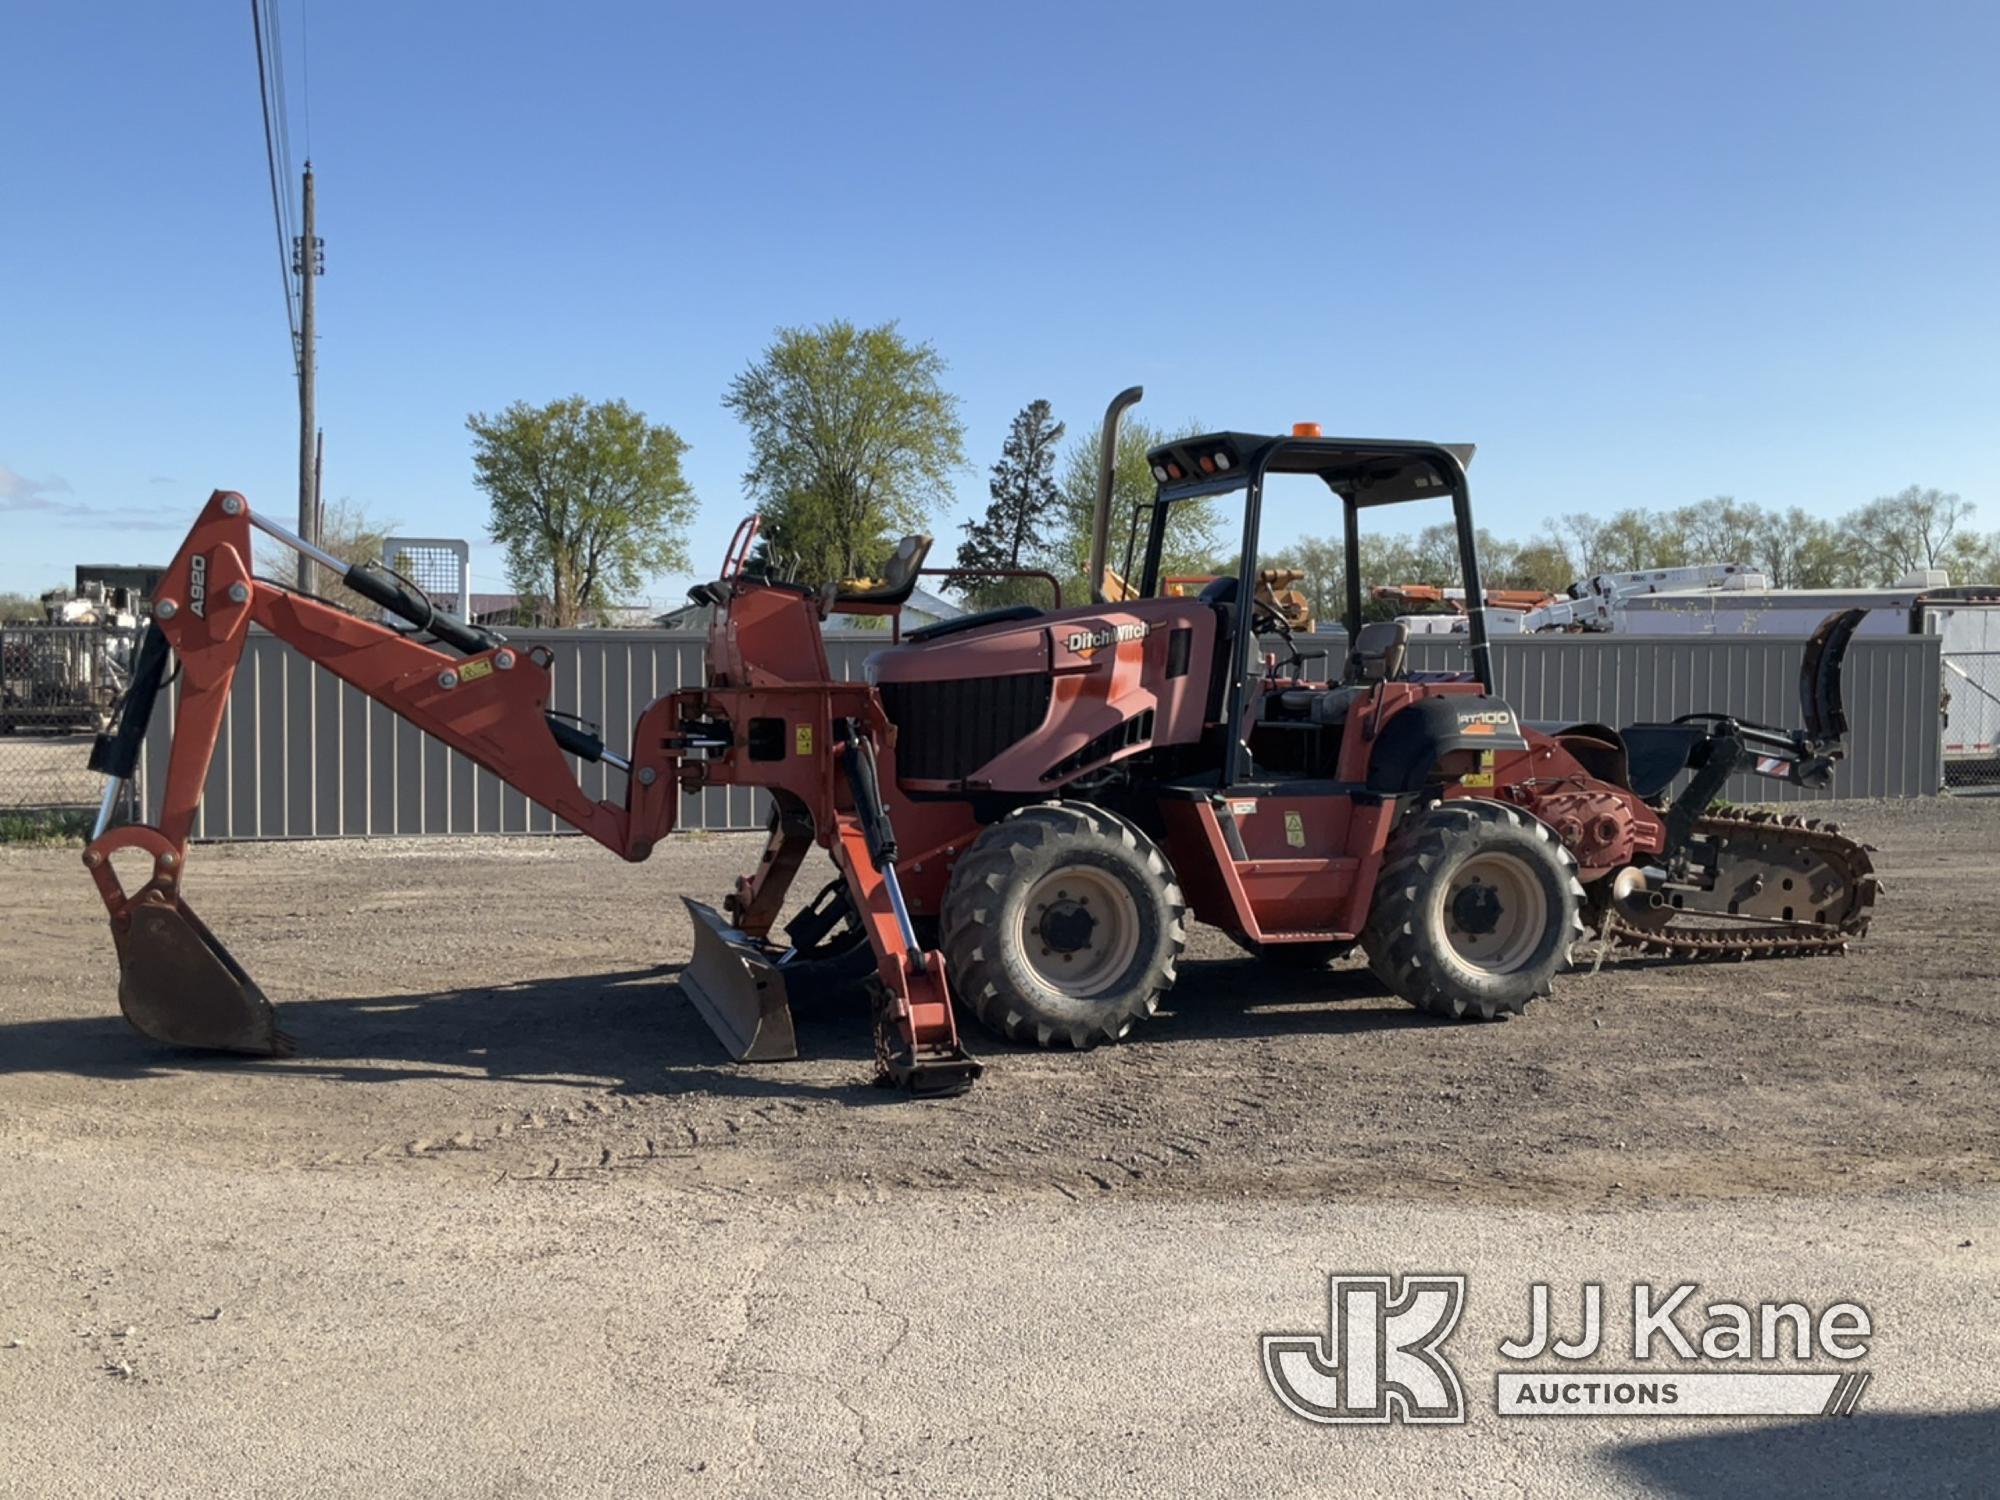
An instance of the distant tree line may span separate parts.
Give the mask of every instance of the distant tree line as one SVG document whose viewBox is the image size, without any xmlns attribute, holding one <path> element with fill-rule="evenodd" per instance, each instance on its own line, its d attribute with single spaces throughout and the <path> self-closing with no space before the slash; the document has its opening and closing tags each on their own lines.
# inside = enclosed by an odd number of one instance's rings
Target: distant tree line
<svg viewBox="0 0 2000 1500">
<path fill-rule="evenodd" d="M 1476 532 L 1483 583 L 1488 587 L 1562 592 L 1571 584 L 1603 573 L 1731 562 L 1754 565 L 1775 588 L 1884 587 L 1919 569 L 1946 569 L 1954 582 L 2000 582 L 2000 534 L 1972 528 L 1973 506 L 1955 494 L 1913 486 L 1828 520 L 1794 507 L 1781 512 L 1721 496 L 1666 510 L 1627 508 L 1604 514 L 1567 513 L 1524 540 Z M 1023 510 L 1013 456 L 1024 419 L 1051 421 L 1045 401 L 1024 409 L 996 471 L 987 515 L 967 526 L 959 566 L 1001 566 L 1003 558 L 1049 569 L 1062 578 L 1066 597 L 1084 598 L 1099 445 L 1096 432 L 1070 446 L 1052 502 L 1036 501 L 1028 528 L 1010 526 L 1009 517 Z M 1462 584 L 1455 529 L 1445 522 L 1406 532 L 1364 525 L 1360 547 L 1363 582 L 1453 586 Z M 1221 574 L 1235 571 L 1240 560 L 1223 539 L 1228 529 L 1215 501 L 1177 508 L 1166 547 L 1165 574 Z M 1341 537 L 1306 535 L 1291 543 L 1266 548 L 1260 565 L 1298 569 L 1317 618 L 1339 617 L 1346 563 Z M 1133 421 L 1121 438 L 1114 492 L 1111 564 L 1121 566 L 1131 510 L 1153 494 L 1145 450 L 1173 437 Z M 966 596 L 984 605 L 1015 596 L 1002 588 L 971 586 Z M 1025 533 L 1040 542 L 1014 551 L 1010 538 Z M 1004 553 L 995 537 L 1011 542 Z"/>
<path fill-rule="evenodd" d="M 1954 494 L 1913 486 L 1828 520 L 1793 507 L 1781 512 L 1721 496 L 1666 510 L 1627 508 L 1604 515 L 1567 513 L 1524 542 L 1477 532 L 1483 584 L 1489 588 L 1534 589 L 1555 593 L 1598 574 L 1727 562 L 1747 563 L 1765 574 L 1771 587 L 1798 589 L 1884 587 L 1919 569 L 1946 569 L 1954 583 L 2000 582 L 2000 532 L 1978 532 L 1970 526 L 1974 506 Z M 1360 560 L 1364 583 L 1461 584 L 1454 529 L 1447 522 L 1406 534 L 1363 531 Z M 1344 590 L 1344 557 L 1341 539 L 1308 536 L 1269 551 L 1264 565 L 1298 568 L 1306 575 L 1301 587 L 1321 619 L 1338 619 Z"/>
<path fill-rule="evenodd" d="M 750 435 L 744 490 L 764 516 L 756 566 L 810 584 L 875 575 L 901 534 L 925 529 L 954 499 L 953 479 L 966 465 L 966 433 L 945 360 L 931 344 L 906 338 L 893 321 L 866 328 L 842 321 L 780 330 L 721 396 Z M 497 414 L 469 417 L 476 481 L 491 501 L 490 536 L 505 549 L 509 579 L 528 607 L 559 625 L 596 620 L 650 574 L 687 569 L 686 532 L 698 503 L 680 468 L 686 442 L 625 403 L 570 396 L 539 407 L 518 401 Z M 1914 486 L 1831 519 L 1719 497 L 1671 508 L 1569 513 L 1521 539 L 1479 533 L 1483 577 L 1489 586 L 1557 591 L 1594 574 L 1714 562 L 1747 562 L 1784 588 L 1885 585 L 1918 568 L 1947 568 L 1955 581 L 2000 581 L 2000 535 L 1973 528 L 1973 506 L 1955 494 Z M 932 563 L 967 570 L 944 585 L 974 608 L 1048 599 L 1046 581 L 993 576 L 988 570 L 1045 570 L 1060 580 L 1067 603 L 1089 599 L 1088 562 L 1101 439 L 1096 424 L 1073 436 L 1046 399 L 1030 400 L 1016 414 L 988 472 L 988 505 Z M 1449 524 L 1363 533 L 1363 581 L 1454 586 L 1461 582 L 1456 542 Z M 1114 457 L 1110 568 L 1125 571 L 1154 491 L 1147 449 L 1201 429 L 1191 422 L 1170 430 L 1128 419 Z M 1163 554 L 1167 576 L 1234 572 L 1235 513 L 1226 501 L 1199 500 L 1174 507 Z M 1339 615 L 1345 559 L 1339 539 L 1310 535 L 1268 550 L 1262 564 L 1298 568 L 1317 616 Z M 377 529 L 359 511 L 342 513 L 343 542 L 362 546 Z"/>
</svg>

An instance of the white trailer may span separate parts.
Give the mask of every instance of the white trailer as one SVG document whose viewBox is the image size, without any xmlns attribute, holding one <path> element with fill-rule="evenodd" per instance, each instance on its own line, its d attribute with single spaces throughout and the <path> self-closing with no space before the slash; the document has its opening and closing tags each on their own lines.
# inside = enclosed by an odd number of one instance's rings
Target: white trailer
<svg viewBox="0 0 2000 1500">
<path fill-rule="evenodd" d="M 1611 613 L 1610 629 L 1620 633 L 1658 635 L 1772 635 L 1804 637 L 1832 611 L 1859 607 L 1869 611 L 1858 635 L 1918 634 L 1939 636 L 1944 678 L 1941 745 L 1949 780 L 2000 760 L 2000 587 L 1953 589 L 1940 571 L 1914 576 L 1893 588 L 1794 590 L 1730 587 L 1633 594 L 1621 599 Z"/>
<path fill-rule="evenodd" d="M 1859 607 L 1869 611 L 1857 634 L 1939 636 L 1944 680 L 1940 709 L 1942 754 L 1949 782 L 2000 781 L 2000 585 L 1953 589 L 1943 570 L 1924 570 L 1889 588 L 1794 590 L 1769 588 L 1765 576 L 1747 564 L 1724 563 L 1595 576 L 1572 585 L 1566 596 L 1528 611 L 1487 608 L 1488 631 L 1495 636 L 1536 631 L 1577 631 L 1654 635 L 1757 635 L 1807 637 L 1831 612 Z M 1412 633 L 1460 633 L 1466 628 L 1463 613 L 1402 615 Z M 1446 590 L 1446 597 L 1463 601 L 1462 591 Z"/>
</svg>

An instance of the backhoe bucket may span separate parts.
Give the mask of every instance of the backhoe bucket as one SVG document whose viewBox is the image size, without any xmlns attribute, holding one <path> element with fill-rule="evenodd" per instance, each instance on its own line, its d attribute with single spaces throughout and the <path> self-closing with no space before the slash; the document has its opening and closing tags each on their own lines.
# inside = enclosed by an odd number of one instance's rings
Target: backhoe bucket
<svg viewBox="0 0 2000 1500">
<path fill-rule="evenodd" d="M 732 925 L 711 907 L 683 896 L 695 934 L 692 958 L 680 976 L 680 985 L 734 1059 L 741 1061 L 790 1060 L 798 1055 L 784 973 L 773 963 L 766 948 Z"/>
<path fill-rule="evenodd" d="M 130 909 L 128 926 L 113 929 L 120 964 L 119 1001 L 127 1022 L 144 1035 L 175 1046 L 261 1055 L 286 1055 L 292 1050 L 292 1040 L 277 1028 L 273 1006 L 250 977 L 183 901 L 169 905 L 143 901 Z"/>
</svg>

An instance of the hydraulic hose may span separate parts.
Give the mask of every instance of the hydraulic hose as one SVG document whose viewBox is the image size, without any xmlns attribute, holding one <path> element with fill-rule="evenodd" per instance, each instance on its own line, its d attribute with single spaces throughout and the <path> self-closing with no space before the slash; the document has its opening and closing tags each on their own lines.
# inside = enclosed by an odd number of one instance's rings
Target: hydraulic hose
<svg viewBox="0 0 2000 1500">
<path fill-rule="evenodd" d="M 907 906 L 895 867 L 899 853 L 894 832 L 881 794 L 872 748 L 866 743 L 858 720 L 846 718 L 835 721 L 836 739 L 843 745 L 842 758 L 871 862 L 881 875 L 910 964 L 920 973 L 927 970 L 927 959 Z"/>
<path fill-rule="evenodd" d="M 159 690 L 164 683 L 170 648 L 158 625 L 149 623 L 136 653 L 129 683 L 110 731 L 96 735 L 88 762 L 88 768 L 119 781 L 129 780 L 134 774 Z"/>
<path fill-rule="evenodd" d="M 365 562 L 348 567 L 342 580 L 347 587 L 442 642 L 468 655 L 495 648 L 506 640 L 500 634 L 456 619 L 450 614 L 437 610 L 428 598 L 410 584 Z"/>
<path fill-rule="evenodd" d="M 893 867 L 898 857 L 897 841 L 882 799 L 873 755 L 866 750 L 859 724 L 851 718 L 838 721 L 838 735 L 842 743 L 843 764 L 862 826 L 871 860 L 878 871 Z"/>
</svg>

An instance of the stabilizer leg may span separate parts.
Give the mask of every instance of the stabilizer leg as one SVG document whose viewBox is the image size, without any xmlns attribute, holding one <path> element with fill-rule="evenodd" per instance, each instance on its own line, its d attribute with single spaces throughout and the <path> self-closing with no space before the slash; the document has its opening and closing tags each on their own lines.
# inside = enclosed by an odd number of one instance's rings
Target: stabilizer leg
<svg viewBox="0 0 2000 1500">
<path fill-rule="evenodd" d="M 873 982 L 877 1083 L 923 1096 L 953 1095 L 968 1090 L 984 1070 L 960 1045 L 942 954 L 917 948 L 901 903 L 893 862 L 877 870 L 869 851 L 867 835 L 858 817 L 838 814 L 835 853 L 877 962 Z"/>
</svg>

